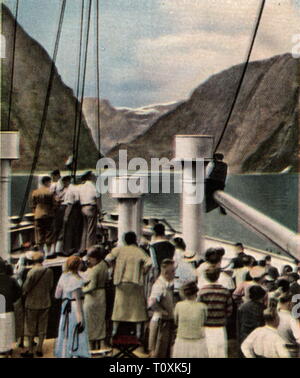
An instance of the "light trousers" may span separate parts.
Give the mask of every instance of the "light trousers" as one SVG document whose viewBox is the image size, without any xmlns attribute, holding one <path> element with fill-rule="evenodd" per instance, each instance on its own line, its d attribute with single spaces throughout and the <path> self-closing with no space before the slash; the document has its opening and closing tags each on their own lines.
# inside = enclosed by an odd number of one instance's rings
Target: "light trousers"
<svg viewBox="0 0 300 378">
<path fill-rule="evenodd" d="M 228 356 L 228 345 L 226 327 L 205 327 L 205 331 L 206 341 L 208 353 L 209 358 L 227 358 Z"/>
</svg>

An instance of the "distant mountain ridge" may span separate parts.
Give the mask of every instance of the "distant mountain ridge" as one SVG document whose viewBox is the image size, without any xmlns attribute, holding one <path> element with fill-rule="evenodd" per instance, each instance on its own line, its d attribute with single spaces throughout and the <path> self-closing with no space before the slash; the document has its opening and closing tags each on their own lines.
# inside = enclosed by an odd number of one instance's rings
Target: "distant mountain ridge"
<svg viewBox="0 0 300 378">
<path fill-rule="evenodd" d="M 129 143 L 139 136 L 145 133 L 152 125 L 156 120 L 176 107 L 179 103 L 164 104 L 158 105 L 151 105 L 135 109 L 123 107 L 113 107 L 107 99 L 100 99 L 100 146 L 101 152 L 105 154 L 118 145 L 124 143 Z M 85 98 L 83 104 L 83 110 L 87 123 L 91 130 L 95 144 L 99 148 L 99 138 L 97 117 L 98 103 L 97 98 Z"/>
<path fill-rule="evenodd" d="M 291 171 L 298 171 L 299 119 L 299 94 L 300 72 L 300 59 L 295 59 L 289 54 L 284 54 L 260 61 L 250 62 L 245 79 L 232 117 L 218 151 L 224 152 L 232 173 L 251 172 L 279 172 L 291 165 Z M 152 157 L 174 157 L 173 141 L 176 134 L 204 134 L 213 135 L 216 142 L 222 131 L 241 75 L 242 65 L 237 65 L 215 75 L 196 88 L 188 100 L 179 104 L 175 109 L 162 116 L 144 133 L 129 143 L 120 145 L 109 151 L 108 156 L 117 160 L 119 149 L 127 149 L 129 159 L 137 156 L 143 157 L 149 161 Z"/>
<path fill-rule="evenodd" d="M 298 170 L 299 145 L 299 107 L 300 59 L 295 59 L 289 54 L 283 54 L 264 60 L 250 63 L 235 109 L 219 149 L 224 154 L 232 172 L 238 173 L 249 172 L 282 172 Z M 171 104 L 151 105 L 136 109 L 114 107 L 105 99 L 100 99 L 100 144 L 102 152 L 117 161 L 119 149 L 128 149 L 128 158 L 143 157 L 149 161 L 152 157 L 174 157 L 173 142 L 176 134 L 212 134 L 217 142 L 222 131 L 241 75 L 242 65 L 236 65 L 209 78 L 195 89 L 188 100 Z M 43 47 L 33 39 L 18 25 L 17 31 L 14 84 L 12 102 L 11 130 L 20 130 L 21 140 L 21 159 L 13 163 L 15 169 L 24 170 L 30 169 L 42 115 L 52 59 Z M 76 104 L 77 102 L 72 90 L 64 84 L 56 69 L 55 74 L 45 132 L 37 169 L 42 170 L 56 168 L 62 169 L 67 158 L 72 152 L 72 146 Z M 86 98 L 83 105 L 84 116 L 80 136 L 78 169 L 94 168 L 99 155 L 96 147 L 99 143 L 98 128 L 95 116 L 97 111 L 98 99 Z M 1 80 L 1 129 L 6 129 L 8 115 L 8 102 L 11 78 L 12 50 L 14 30 L 14 18 L 8 8 L 1 4 L 2 33 L 5 37 L 7 57 L 1 60 L 2 67 Z"/>
</svg>

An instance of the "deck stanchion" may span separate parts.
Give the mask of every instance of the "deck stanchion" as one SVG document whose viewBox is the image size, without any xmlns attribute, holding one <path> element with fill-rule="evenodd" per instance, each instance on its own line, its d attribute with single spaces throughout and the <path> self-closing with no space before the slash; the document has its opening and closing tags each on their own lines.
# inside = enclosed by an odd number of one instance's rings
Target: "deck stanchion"
<svg viewBox="0 0 300 378">
<path fill-rule="evenodd" d="M 111 197 L 118 199 L 118 245 L 122 245 L 122 238 L 123 234 L 129 231 L 134 231 L 137 235 L 138 242 L 142 233 L 142 224 L 143 202 L 142 200 L 143 190 L 133 192 L 130 188 L 131 187 L 130 183 L 133 183 L 137 181 L 137 176 L 121 176 L 112 178 L 110 193 Z M 142 183 L 142 178 L 140 178 L 140 179 Z"/>
<path fill-rule="evenodd" d="M 212 136 L 206 135 L 176 135 L 175 140 L 175 161 L 182 161 L 182 186 L 181 209 L 182 233 L 188 251 L 196 253 L 199 257 L 204 255 L 203 246 L 203 239 L 204 235 L 203 226 L 203 211 L 204 191 L 205 169 L 206 164 L 212 160 L 214 140 Z"/>
<path fill-rule="evenodd" d="M 11 177 L 11 164 L 12 160 L 19 159 L 19 132 L 1 131 L 0 134 L 0 199 L 1 197 L 0 206 L 0 238 L 1 242 L 0 255 L 3 259 L 8 260 L 10 259 L 10 252 L 11 247 L 10 244 L 9 219 L 10 213 L 11 193 L 10 189 Z"/>
</svg>

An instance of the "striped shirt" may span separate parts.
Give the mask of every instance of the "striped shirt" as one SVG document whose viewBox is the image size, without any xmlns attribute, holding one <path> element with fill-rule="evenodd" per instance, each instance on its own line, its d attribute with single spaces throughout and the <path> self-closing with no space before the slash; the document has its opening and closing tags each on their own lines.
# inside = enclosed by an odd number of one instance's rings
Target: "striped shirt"
<svg viewBox="0 0 300 378">
<path fill-rule="evenodd" d="M 230 291 L 222 286 L 218 284 L 210 284 L 205 286 L 204 286 L 199 290 L 198 297 L 198 301 L 203 303 L 207 305 L 208 311 L 208 315 L 204 326 L 211 327 L 222 327 L 226 325 L 226 319 L 231 315 L 232 311 L 232 300 Z"/>
</svg>

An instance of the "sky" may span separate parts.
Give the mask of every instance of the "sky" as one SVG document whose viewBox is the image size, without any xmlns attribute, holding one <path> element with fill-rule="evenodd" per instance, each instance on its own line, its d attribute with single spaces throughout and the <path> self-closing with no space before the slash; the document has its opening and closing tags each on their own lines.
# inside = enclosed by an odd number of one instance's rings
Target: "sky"
<svg viewBox="0 0 300 378">
<path fill-rule="evenodd" d="M 100 0 L 100 97 L 108 99 L 113 106 L 137 107 L 153 104 L 165 103 L 183 100 L 189 97 L 195 88 L 212 75 L 237 64 L 244 62 L 248 49 L 261 0 Z M 292 52 L 300 38 L 300 0 L 267 0 L 253 52 L 251 60 L 265 59 L 278 54 Z M 60 10 L 61 0 L 19 0 L 19 22 L 29 34 L 41 44 L 52 57 Z M 75 90 L 76 86 L 78 60 L 81 0 L 67 0 L 67 4 L 57 62 L 57 68 L 64 82 Z M 96 97 L 96 0 L 93 0 L 92 16 L 85 95 L 91 97 Z M 14 14 L 16 0 L 4 0 Z"/>
</svg>

